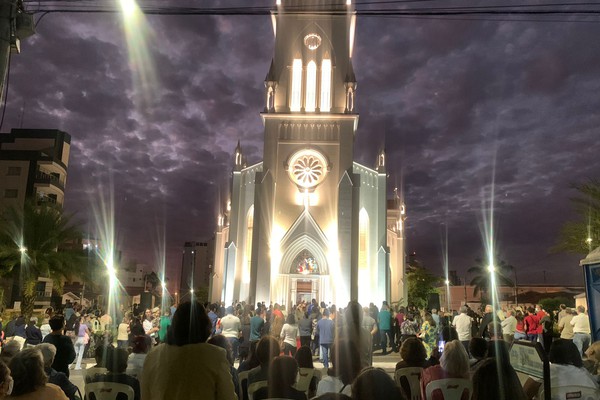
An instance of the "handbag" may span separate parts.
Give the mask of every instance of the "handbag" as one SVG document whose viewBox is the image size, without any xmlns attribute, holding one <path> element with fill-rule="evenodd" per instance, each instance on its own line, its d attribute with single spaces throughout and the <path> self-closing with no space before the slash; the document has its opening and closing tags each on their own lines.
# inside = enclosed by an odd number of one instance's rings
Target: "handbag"
<svg viewBox="0 0 600 400">
<path fill-rule="evenodd" d="M 83 342 L 86 346 L 89 342 L 90 337 L 88 333 L 86 332 L 84 335 L 83 340 Z"/>
</svg>

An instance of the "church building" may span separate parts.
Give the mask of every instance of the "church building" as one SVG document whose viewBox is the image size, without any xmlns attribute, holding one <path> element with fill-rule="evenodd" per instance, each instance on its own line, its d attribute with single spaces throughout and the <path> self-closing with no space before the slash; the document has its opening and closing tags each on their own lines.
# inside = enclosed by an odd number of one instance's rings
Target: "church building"
<svg viewBox="0 0 600 400">
<path fill-rule="evenodd" d="M 242 145 L 235 149 L 230 199 L 218 218 L 214 270 L 211 276 L 209 295 L 212 302 L 222 301 L 229 305 L 233 301 L 276 303 L 288 306 L 313 299 L 345 307 L 349 300 L 358 300 L 363 306 L 372 302 L 380 306 L 382 301 L 406 303 L 404 252 L 404 206 L 398 194 L 388 202 L 386 194 L 387 176 L 385 154 L 382 150 L 371 167 L 354 162 L 354 146 L 359 117 L 354 107 L 357 84 L 352 65 L 356 15 L 349 0 L 278 0 L 272 15 L 275 44 L 274 56 L 265 79 L 265 105 L 261 115 L 264 125 L 264 161 L 246 166 Z"/>
</svg>

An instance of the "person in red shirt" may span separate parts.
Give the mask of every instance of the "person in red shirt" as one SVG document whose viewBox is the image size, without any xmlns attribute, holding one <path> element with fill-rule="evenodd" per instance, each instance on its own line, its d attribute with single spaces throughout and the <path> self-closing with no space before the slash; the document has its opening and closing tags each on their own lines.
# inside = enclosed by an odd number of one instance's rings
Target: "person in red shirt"
<svg viewBox="0 0 600 400">
<path fill-rule="evenodd" d="M 537 341 L 538 335 L 539 321 L 539 317 L 535 313 L 535 309 L 530 306 L 527 310 L 527 314 L 524 320 L 526 329 L 527 336 L 527 340 L 533 342 Z"/>
</svg>

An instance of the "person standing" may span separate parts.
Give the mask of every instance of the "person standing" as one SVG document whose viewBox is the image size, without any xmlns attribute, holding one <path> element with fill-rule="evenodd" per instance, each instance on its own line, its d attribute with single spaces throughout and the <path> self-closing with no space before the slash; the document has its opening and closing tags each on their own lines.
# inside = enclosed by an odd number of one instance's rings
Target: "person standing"
<svg viewBox="0 0 600 400">
<path fill-rule="evenodd" d="M 395 346 L 392 339 L 391 334 L 391 316 L 386 301 L 382 305 L 381 310 L 378 314 L 379 331 L 381 332 L 381 341 L 382 355 L 388 354 L 387 349 L 388 337 L 390 340 L 390 345 L 395 352 Z"/>
<path fill-rule="evenodd" d="M 129 337 L 129 319 L 126 315 L 122 320 L 118 327 L 117 338 L 118 348 L 122 348 L 125 349 L 128 347 Z"/>
<path fill-rule="evenodd" d="M 296 352 L 297 348 L 297 338 L 299 330 L 296 321 L 294 314 L 289 314 L 284 325 L 283 325 L 281 333 L 281 337 L 283 340 L 283 355 L 289 355 L 295 357 Z"/>
<path fill-rule="evenodd" d="M 454 317 L 452 322 L 452 326 L 456 329 L 458 335 L 458 339 L 464 347 L 468 355 L 469 343 L 471 339 L 472 327 L 472 318 L 467 315 L 468 310 L 466 306 L 464 305 L 460 307 L 460 314 Z"/>
<path fill-rule="evenodd" d="M 489 339 L 488 324 L 497 319 L 497 316 L 495 319 L 494 316 L 493 310 L 491 305 L 486 305 L 485 309 L 484 314 L 482 317 L 481 323 L 479 329 L 479 336 L 483 338 Z"/>
<path fill-rule="evenodd" d="M 69 378 L 69 365 L 75 360 L 76 354 L 72 340 L 68 337 L 62 334 L 65 324 L 65 318 L 59 315 L 55 315 L 49 320 L 49 324 L 52 330 L 53 331 L 44 338 L 43 342 L 53 344 L 56 348 L 56 355 L 52 364 L 52 368 L 59 372 L 63 372 Z"/>
<path fill-rule="evenodd" d="M 577 313 L 570 309 L 566 309 L 564 314 L 562 318 L 560 318 L 558 324 L 558 328 L 560 332 L 560 338 L 563 339 L 573 340 L 574 335 L 573 331 L 573 327 L 570 323 L 573 318 Z"/>
<path fill-rule="evenodd" d="M 501 322 L 503 338 L 509 345 L 509 347 L 512 346 L 514 339 L 515 334 L 517 325 L 517 320 L 513 314 L 513 310 L 507 310 L 506 314 L 506 318 Z"/>
<path fill-rule="evenodd" d="M 527 340 L 533 342 L 537 342 L 538 334 L 539 319 L 535 312 L 534 308 L 530 306 L 527 310 L 528 313 L 524 320 L 525 322 L 526 328 Z"/>
<path fill-rule="evenodd" d="M 154 341 L 154 338 L 158 329 L 154 327 L 153 320 L 152 310 L 146 308 L 145 312 L 145 316 L 144 320 L 142 324 L 144 330 L 144 334 L 150 336 Z"/>
<path fill-rule="evenodd" d="M 239 343 L 239 339 L 241 332 L 241 322 L 238 317 L 233 315 L 234 310 L 231 306 L 226 309 L 226 316 L 221 319 L 221 329 L 223 336 L 227 339 L 231 346 L 233 358 L 234 362 L 238 357 Z"/>
<path fill-rule="evenodd" d="M 333 320 L 329 319 L 330 314 L 328 309 L 323 310 L 323 318 L 318 321 L 316 328 L 316 333 L 319 337 L 319 341 L 320 349 L 324 367 L 327 369 L 329 368 L 329 351 L 331 346 L 334 341 L 335 334 L 334 329 L 335 325 Z"/>
<path fill-rule="evenodd" d="M 312 330 L 312 322 L 307 312 L 304 312 L 301 319 L 298 322 L 300 341 L 301 346 L 306 346 L 310 347 L 311 336 Z"/>
<path fill-rule="evenodd" d="M 250 319 L 250 342 L 258 342 L 262 336 L 263 331 L 265 323 L 265 317 L 264 310 L 260 304 L 258 304 L 255 315 Z"/>
<path fill-rule="evenodd" d="M 172 321 L 171 310 L 170 308 L 166 308 L 163 315 L 160 319 L 159 324 L 159 329 L 158 334 L 159 342 L 162 343 L 166 342 L 167 334 Z"/>
<path fill-rule="evenodd" d="M 585 307 L 579 305 L 577 309 L 578 314 L 571 319 L 570 323 L 573 327 L 573 342 L 577 347 L 581 356 L 583 357 L 583 353 L 587 350 L 591 342 L 591 333 L 590 324 L 588 316 Z"/>
<path fill-rule="evenodd" d="M 85 347 L 89 339 L 89 330 L 85 322 L 85 317 L 80 317 L 78 322 L 75 327 L 75 331 L 77 334 L 77 338 L 75 344 L 75 349 L 77 354 L 75 370 L 81 370 L 81 364 L 85 351 Z"/>
</svg>

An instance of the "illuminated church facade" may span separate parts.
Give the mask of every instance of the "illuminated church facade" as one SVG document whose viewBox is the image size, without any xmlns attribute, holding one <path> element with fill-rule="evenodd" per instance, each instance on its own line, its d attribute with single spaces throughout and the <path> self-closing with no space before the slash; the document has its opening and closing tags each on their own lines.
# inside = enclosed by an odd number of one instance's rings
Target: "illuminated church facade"
<svg viewBox="0 0 600 400">
<path fill-rule="evenodd" d="M 276 303 L 290 305 L 313 299 L 344 306 L 351 300 L 359 300 L 363 305 L 380 304 L 384 300 L 406 302 L 404 242 L 404 207 L 398 195 L 389 202 L 386 197 L 387 174 L 384 151 L 378 154 L 372 168 L 354 162 L 354 143 L 359 117 L 353 108 L 357 84 L 352 65 L 352 57 L 356 16 L 347 0 L 326 1 L 322 7 L 316 0 L 283 0 L 271 14 L 275 38 L 275 51 L 265 82 L 265 107 L 261 115 L 264 125 L 264 160 L 256 164 L 246 166 L 242 148 L 238 143 L 235 153 L 230 198 L 219 217 L 215 243 L 215 264 L 209 291 L 210 301 L 236 301 Z"/>
</svg>

